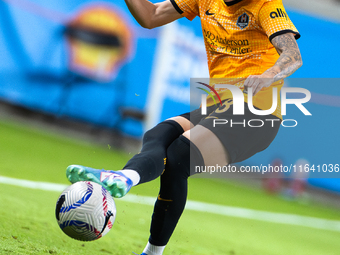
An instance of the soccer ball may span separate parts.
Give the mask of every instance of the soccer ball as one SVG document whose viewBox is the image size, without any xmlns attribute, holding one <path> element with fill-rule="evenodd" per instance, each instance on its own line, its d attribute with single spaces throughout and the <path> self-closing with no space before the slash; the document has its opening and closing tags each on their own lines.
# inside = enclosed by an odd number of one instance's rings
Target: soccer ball
<svg viewBox="0 0 340 255">
<path fill-rule="evenodd" d="M 82 181 L 73 184 L 64 190 L 57 201 L 56 208 L 56 218 L 60 227 L 65 234 L 75 239 L 83 241 L 90 241 L 98 239 L 108 233 L 112 227 L 116 216 L 116 209 L 114 200 L 107 190 L 100 185 L 96 183 L 88 181 Z"/>
</svg>

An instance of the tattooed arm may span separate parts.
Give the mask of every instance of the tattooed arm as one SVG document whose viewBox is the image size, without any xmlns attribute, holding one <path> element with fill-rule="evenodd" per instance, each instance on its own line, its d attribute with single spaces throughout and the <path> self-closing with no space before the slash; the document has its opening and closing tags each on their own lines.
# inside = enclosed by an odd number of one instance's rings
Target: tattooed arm
<svg viewBox="0 0 340 255">
<path fill-rule="evenodd" d="M 274 78 L 274 82 L 287 77 L 294 73 L 298 68 L 302 66 L 302 61 L 300 51 L 293 34 L 291 33 L 287 33 L 273 38 L 272 43 L 276 49 L 280 56 L 280 57 L 274 66 L 264 73 L 270 73 L 275 74 Z"/>
<path fill-rule="evenodd" d="M 282 35 L 277 36 L 272 39 L 272 43 L 276 49 L 280 56 L 274 66 L 270 68 L 265 72 L 261 75 L 252 75 L 248 77 L 244 84 L 244 86 L 248 88 L 251 87 L 253 88 L 253 96 L 264 87 L 268 87 L 274 82 L 285 78 L 293 74 L 296 70 L 302 66 L 302 61 L 300 51 L 295 39 L 293 33 L 287 33 Z"/>
</svg>

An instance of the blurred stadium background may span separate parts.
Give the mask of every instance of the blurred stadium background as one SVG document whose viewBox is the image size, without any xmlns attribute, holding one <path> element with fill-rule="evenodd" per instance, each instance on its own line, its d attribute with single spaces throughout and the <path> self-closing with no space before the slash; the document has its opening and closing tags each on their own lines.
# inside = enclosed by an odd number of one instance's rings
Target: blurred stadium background
<svg viewBox="0 0 340 255">
<path fill-rule="evenodd" d="M 1 196 L 0 222 L 1 235 L 0 254 L 88 254 L 80 244 L 63 237 L 57 242 L 51 241 L 62 235 L 53 219 L 53 208 L 58 193 L 49 194 L 9 185 L 12 181 L 3 177 L 67 185 L 64 170 L 67 165 L 75 163 L 110 169 L 122 167 L 128 158 L 138 151 L 143 132 L 162 120 L 190 110 L 190 78 L 207 77 L 206 57 L 199 20 L 191 22 L 183 19 L 161 28 L 147 30 L 139 27 L 128 11 L 123 1 L 84 1 L 0 0 L 0 164 Z M 315 237 L 308 231 L 311 224 L 303 224 L 304 218 L 293 218 L 298 224 L 279 225 L 263 222 L 242 220 L 244 211 L 227 219 L 225 226 L 210 227 L 220 223 L 216 215 L 205 215 L 208 230 L 193 227 L 194 219 L 200 220 L 199 213 L 194 210 L 184 216 L 183 230 L 170 243 L 168 254 L 340 254 L 340 246 L 334 243 L 339 234 L 340 178 L 314 178 L 310 176 L 298 176 L 294 178 L 252 176 L 222 180 L 193 179 L 189 199 L 221 205 L 252 209 L 266 217 L 265 211 L 293 214 L 325 219 L 330 221 L 314 225 Z M 306 117 L 292 108 L 287 118 L 298 119 L 299 125 L 293 129 L 282 129 L 271 148 L 242 163 L 246 165 L 275 164 L 340 164 L 339 155 L 340 138 L 338 134 L 340 102 L 340 77 L 338 44 L 340 40 L 340 2 L 335 0 L 283 0 L 289 15 L 302 35 L 299 44 L 305 65 L 287 81 L 287 85 L 305 88 L 312 92 L 312 100 L 305 106 L 313 113 L 312 117 Z M 116 236 L 131 231 L 123 228 L 124 223 L 136 232 L 128 234 L 123 244 L 113 243 L 114 235 L 89 247 L 95 253 L 129 254 L 131 247 L 142 248 L 147 238 L 148 224 L 152 209 L 149 203 L 133 204 L 118 202 L 118 213 L 123 212 L 115 230 Z M 142 196 L 157 196 L 158 182 L 137 187 L 133 193 Z M 265 240 L 252 239 L 260 230 L 266 233 Z M 202 182 L 212 188 L 204 194 L 199 193 Z M 32 234 L 45 226 L 51 235 Z M 20 216 L 21 205 L 34 216 Z M 194 248 L 195 240 L 209 248 Z M 211 240 L 202 234 L 211 231 Z M 228 251 L 222 250 L 222 244 L 228 244 Z M 287 240 L 288 235 L 294 235 L 295 241 Z M 44 199 L 49 199 L 44 210 Z M 233 238 L 223 239 L 222 234 Z M 184 240 L 189 244 L 178 244 Z M 36 182 L 33 187 L 41 187 Z M 297 231 L 296 225 L 303 227 Z"/>
</svg>

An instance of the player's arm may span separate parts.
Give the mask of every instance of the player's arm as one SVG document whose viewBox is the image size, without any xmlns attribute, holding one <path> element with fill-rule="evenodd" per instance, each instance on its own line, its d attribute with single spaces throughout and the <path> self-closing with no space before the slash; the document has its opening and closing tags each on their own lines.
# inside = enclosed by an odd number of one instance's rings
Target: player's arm
<svg viewBox="0 0 340 255">
<path fill-rule="evenodd" d="M 248 77 L 244 84 L 245 87 L 253 87 L 253 95 L 260 91 L 263 87 L 268 87 L 274 82 L 285 78 L 293 74 L 296 70 L 302 66 L 302 60 L 299 48 L 293 33 L 285 33 L 277 36 L 272 39 L 272 43 L 276 49 L 280 56 L 274 66 L 270 68 L 261 75 L 252 75 Z"/>
<path fill-rule="evenodd" d="M 293 33 L 288 33 L 281 35 L 277 36 L 272 39 L 272 43 L 276 49 L 280 56 L 279 58 L 273 67 L 264 72 L 274 77 L 274 82 L 285 78 L 293 74 L 296 70 L 302 66 L 302 60 L 299 48 Z"/>
<path fill-rule="evenodd" d="M 125 0 L 125 4 L 126 3 L 131 13 L 139 24 L 143 27 L 150 29 L 164 25 L 183 17 L 175 8 L 172 3 L 168 0 L 158 3 L 154 4 L 146 0 Z"/>
</svg>

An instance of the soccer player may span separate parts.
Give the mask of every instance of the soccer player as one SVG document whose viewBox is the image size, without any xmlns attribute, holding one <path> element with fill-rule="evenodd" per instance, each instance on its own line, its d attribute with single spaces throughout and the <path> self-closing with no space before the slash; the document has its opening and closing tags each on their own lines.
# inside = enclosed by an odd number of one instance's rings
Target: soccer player
<svg viewBox="0 0 340 255">
<path fill-rule="evenodd" d="M 279 106 L 271 115 L 258 116 L 251 113 L 245 102 L 245 115 L 233 115 L 233 98 L 230 90 L 219 89 L 218 93 L 224 106 L 215 106 L 211 97 L 207 101 L 207 115 L 203 116 L 200 109 L 165 120 L 144 134 L 142 151 L 130 159 L 122 171 L 104 171 L 78 165 L 72 165 L 67 168 L 67 177 L 72 183 L 83 180 L 94 181 L 105 187 L 115 197 L 122 197 L 135 185 L 148 182 L 160 176 L 160 191 L 153 211 L 149 240 L 142 255 L 161 255 L 168 242 L 184 209 L 187 195 L 187 178 L 195 172 L 195 166 L 226 165 L 242 161 L 267 148 L 276 136 L 282 119 Z M 302 64 L 301 56 L 296 40 L 300 35 L 288 16 L 281 0 L 168 0 L 154 4 L 146 0 L 125 0 L 130 11 L 141 26 L 151 29 L 174 21 L 184 16 L 190 20 L 197 16 L 201 19 L 211 81 L 211 86 L 217 83 L 225 83 L 232 84 L 244 90 L 244 94 L 252 92 L 254 105 L 257 109 L 266 110 L 271 108 L 273 87 L 279 91 L 283 84 L 283 79 L 295 72 Z M 245 124 L 252 119 L 261 119 L 264 123 L 263 127 L 253 128 Z M 227 126 L 222 125 L 214 126 L 213 119 L 226 119 L 237 124 Z M 270 119 L 274 121 L 264 121 Z"/>
</svg>

